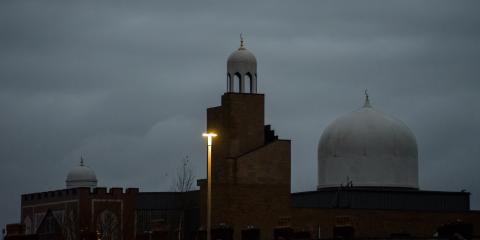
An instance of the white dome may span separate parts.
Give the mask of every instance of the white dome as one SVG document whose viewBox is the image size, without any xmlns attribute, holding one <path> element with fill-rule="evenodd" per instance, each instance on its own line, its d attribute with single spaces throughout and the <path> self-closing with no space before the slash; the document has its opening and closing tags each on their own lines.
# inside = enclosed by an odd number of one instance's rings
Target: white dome
<svg viewBox="0 0 480 240">
<path fill-rule="evenodd" d="M 237 50 L 231 53 L 227 61 L 227 92 L 249 93 L 253 94 L 257 93 L 257 61 L 253 53 L 252 53 L 244 47 L 244 42 L 241 36 L 240 46 Z"/>
<path fill-rule="evenodd" d="M 84 165 L 83 160 L 82 158 L 80 165 L 75 167 L 68 173 L 66 181 L 66 187 L 68 188 L 85 187 L 96 187 L 97 185 L 97 179 L 95 174 L 93 170 L 89 167 Z"/>
<path fill-rule="evenodd" d="M 249 73 L 253 75 L 254 74 L 256 74 L 257 67 L 257 63 L 256 58 L 253 53 L 244 47 L 240 47 L 239 49 L 230 54 L 230 55 L 227 61 L 227 72 L 231 74 L 232 76 L 238 73 L 242 75 Z"/>
<path fill-rule="evenodd" d="M 354 112 L 338 118 L 325 129 L 321 137 L 318 148 L 318 188 L 335 187 L 349 184 L 360 187 L 395 187 L 418 188 L 418 156 L 416 140 L 414 134 L 402 121 L 371 108 L 367 96 L 367 100 L 364 107 Z"/>
<path fill-rule="evenodd" d="M 236 63 L 251 64 L 255 64 L 257 63 L 256 58 L 253 53 L 244 47 L 241 47 L 235 51 L 231 53 L 227 61 L 227 64 L 231 64 L 233 63 L 238 64 Z"/>
</svg>

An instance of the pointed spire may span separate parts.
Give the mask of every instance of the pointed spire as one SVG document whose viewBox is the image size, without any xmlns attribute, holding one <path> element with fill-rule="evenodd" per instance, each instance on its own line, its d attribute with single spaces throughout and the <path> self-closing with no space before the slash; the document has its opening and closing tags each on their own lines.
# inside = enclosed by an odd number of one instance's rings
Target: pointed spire
<svg viewBox="0 0 480 240">
<path fill-rule="evenodd" d="M 80 166 L 84 166 L 84 160 L 83 155 L 81 155 L 80 162 Z"/>
<path fill-rule="evenodd" d="M 240 48 L 238 49 L 244 49 L 245 48 L 244 45 L 243 33 L 240 33 Z"/>
<path fill-rule="evenodd" d="M 369 98 L 368 91 L 369 90 L 365 89 L 365 102 L 363 106 L 365 108 L 370 108 L 371 106 Z"/>
</svg>

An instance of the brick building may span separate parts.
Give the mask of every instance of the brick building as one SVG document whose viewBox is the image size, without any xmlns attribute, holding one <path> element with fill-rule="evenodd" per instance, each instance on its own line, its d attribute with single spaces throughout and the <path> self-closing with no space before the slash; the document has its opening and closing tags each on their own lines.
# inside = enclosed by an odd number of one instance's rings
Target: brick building
<svg viewBox="0 0 480 240">
<path fill-rule="evenodd" d="M 207 109 L 207 130 L 219 134 L 213 141 L 212 164 L 212 239 L 311 239 L 340 237 L 345 238 L 412 238 L 451 237 L 455 234 L 468 238 L 480 237 L 480 212 L 470 210 L 470 194 L 466 192 L 422 191 L 418 185 L 418 156 L 415 136 L 401 121 L 373 109 L 367 95 L 363 108 L 336 120 L 322 133 L 318 151 L 318 190 L 309 192 L 291 193 L 291 140 L 278 138 L 270 125 L 265 124 L 265 95 L 257 93 L 257 64 L 255 56 L 243 46 L 243 41 L 240 48 L 231 54 L 227 62 L 227 90 L 221 98 L 221 105 Z M 67 179 L 67 189 L 22 195 L 21 224 L 8 225 L 7 238 L 14 239 L 205 239 L 207 186 L 205 178 L 197 182 L 201 190 L 182 193 L 162 192 L 143 193 L 135 189 L 113 189 L 96 188 L 96 175 L 82 163 Z"/>
<path fill-rule="evenodd" d="M 21 210 L 21 224 L 7 224 L 7 239 L 109 239 L 156 239 L 177 239 L 180 231 L 183 239 L 193 239 L 199 227 L 199 191 L 182 192 L 139 192 L 137 188 L 121 189 L 123 188 L 77 187 L 59 190 L 26 194 L 22 195 Z"/>
<path fill-rule="evenodd" d="M 25 225 L 25 235 L 38 235 L 40 239 L 76 239 L 98 234 L 103 235 L 108 239 L 134 239 L 135 203 L 138 189 L 126 189 L 125 193 L 122 188 L 111 188 L 108 192 L 106 188 L 97 188 L 91 189 L 87 187 L 80 187 L 47 192 L 26 194 L 22 195 L 21 214 L 22 223 Z"/>
<path fill-rule="evenodd" d="M 480 236 L 480 212 L 470 210 L 469 192 L 445 192 L 420 190 L 418 186 L 418 156 L 415 136 L 402 121 L 372 108 L 368 95 L 362 108 L 339 118 L 327 127 L 321 137 L 318 152 L 319 182 L 317 191 L 291 194 L 291 149 L 290 140 L 278 138 L 270 126 L 265 124 L 264 117 L 265 95 L 257 93 L 257 64 L 255 56 L 242 45 L 231 54 L 227 62 L 227 91 L 221 98 L 221 105 L 207 109 L 207 130 L 219 134 L 213 141 L 212 166 L 212 225 L 222 229 L 223 239 L 242 239 L 246 236 L 262 239 L 287 238 L 310 238 L 357 237 L 366 238 L 415 237 L 450 236 L 455 232 L 460 232 L 464 236 Z M 202 227 L 206 225 L 206 181 L 200 181 Z M 220 236 L 212 234 L 215 239 Z"/>
</svg>

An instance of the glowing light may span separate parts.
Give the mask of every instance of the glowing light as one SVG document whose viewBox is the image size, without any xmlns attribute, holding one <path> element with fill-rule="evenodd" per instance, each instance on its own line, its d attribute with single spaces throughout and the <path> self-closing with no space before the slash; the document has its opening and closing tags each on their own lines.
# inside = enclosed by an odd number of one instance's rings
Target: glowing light
<svg viewBox="0 0 480 240">
<path fill-rule="evenodd" d="M 212 151 L 212 138 L 217 136 L 217 134 L 215 133 L 203 133 L 202 137 L 207 137 L 208 141 L 207 148 L 207 196 L 207 240 L 211 240 L 211 191 L 212 187 L 211 186 L 212 182 L 211 175 L 211 171 Z"/>
<path fill-rule="evenodd" d="M 217 137 L 217 134 L 215 133 L 203 133 L 202 135 L 203 137 L 207 137 L 209 147 L 210 146 L 212 145 L 212 139 L 213 137 Z"/>
</svg>

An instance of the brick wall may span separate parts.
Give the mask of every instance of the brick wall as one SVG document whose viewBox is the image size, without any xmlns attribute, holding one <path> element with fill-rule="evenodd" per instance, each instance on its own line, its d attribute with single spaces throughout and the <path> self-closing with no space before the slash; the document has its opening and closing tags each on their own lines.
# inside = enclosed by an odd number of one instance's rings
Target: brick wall
<svg viewBox="0 0 480 240">
<path fill-rule="evenodd" d="M 134 239 L 135 213 L 135 199 L 139 189 L 127 189 L 124 193 L 122 188 L 112 188 L 108 190 L 105 188 L 74 188 L 52 191 L 27 194 L 22 195 L 21 216 L 21 221 L 26 227 L 27 231 L 31 234 L 35 232 L 46 213 L 50 210 L 53 214 L 60 222 L 62 228 L 77 237 L 90 233 L 95 233 L 98 229 L 99 216 L 106 210 L 111 211 L 118 219 L 120 223 L 120 233 L 124 239 Z"/>
<path fill-rule="evenodd" d="M 241 230 L 253 226 L 263 229 L 273 229 L 280 220 L 290 216 L 290 140 L 275 140 L 269 143 L 265 142 L 264 103 L 264 94 L 249 94 L 227 93 L 222 96 L 222 106 L 207 109 L 207 129 L 218 134 L 213 143 L 212 158 L 212 225 L 226 224 L 234 229 L 234 239 L 241 239 Z M 206 212 L 205 208 L 206 186 L 204 182 L 201 186 L 202 205 L 201 214 L 202 222 L 205 227 Z M 264 234 L 265 239 L 271 238 L 271 232 Z"/>
</svg>

